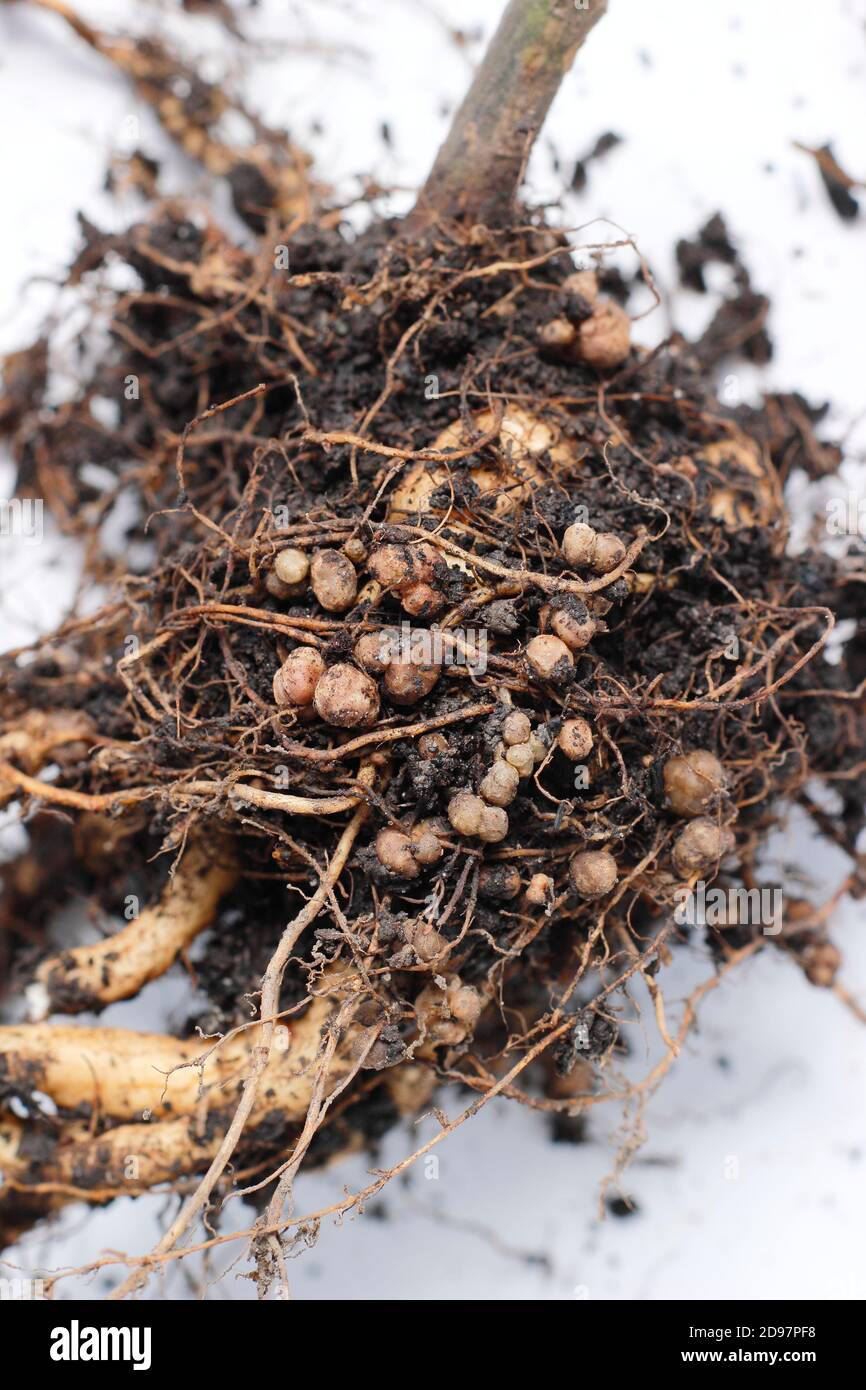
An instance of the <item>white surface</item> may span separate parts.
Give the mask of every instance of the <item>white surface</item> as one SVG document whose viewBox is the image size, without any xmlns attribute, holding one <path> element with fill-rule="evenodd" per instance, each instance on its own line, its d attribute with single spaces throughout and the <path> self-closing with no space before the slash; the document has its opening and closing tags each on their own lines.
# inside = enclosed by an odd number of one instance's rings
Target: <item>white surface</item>
<svg viewBox="0 0 866 1390">
<path fill-rule="evenodd" d="M 318 1247 L 291 1265 L 298 1298 L 602 1299 L 864 1297 L 866 1288 L 861 1236 L 864 1214 L 866 1033 L 835 999 L 809 986 L 780 956 L 767 952 L 705 1000 L 696 1032 L 642 1119 L 647 1141 L 622 1183 L 640 1209 L 628 1219 L 597 1219 L 599 1181 L 612 1169 L 622 1115 L 595 1111 L 589 1146 L 551 1145 L 539 1117 L 498 1101 L 439 1148 L 439 1179 L 428 1181 L 419 1165 L 382 1195 L 387 1221 L 367 1216 L 323 1229 Z M 865 176 L 862 136 L 866 85 L 866 10 L 861 3 L 765 0 L 710 6 L 687 0 L 614 0 L 559 97 L 529 174 L 536 196 L 556 198 L 599 133 L 614 128 L 626 142 L 590 168 L 588 192 L 565 199 L 559 218 L 572 228 L 606 216 L 635 234 L 666 296 L 666 306 L 640 325 L 642 341 L 653 342 L 673 321 L 691 332 L 706 320 L 712 303 L 676 289 L 672 246 L 719 207 L 742 246 L 757 287 L 770 294 L 776 357 L 764 374 L 733 367 L 736 388 L 751 399 L 759 382 L 833 400 L 833 428 L 847 437 L 853 478 L 864 445 L 861 328 L 866 319 L 863 220 L 843 225 L 829 206 L 812 161 L 791 146 L 832 141 L 843 167 Z M 381 203 L 392 211 L 405 209 L 445 130 L 442 102 L 459 99 L 480 46 L 460 52 L 448 40 L 443 19 L 489 32 L 502 8 L 498 0 L 320 0 L 308 5 L 269 0 L 242 21 L 267 57 L 228 58 L 255 108 L 314 150 L 322 174 L 349 194 L 361 173 L 408 190 Z M 53 286 L 74 249 L 78 207 L 105 224 L 119 215 L 100 190 L 107 154 L 128 141 L 128 116 L 138 116 L 144 149 L 167 160 L 165 188 L 204 192 L 208 181 L 174 155 L 148 112 L 138 106 L 122 80 L 50 16 L 6 5 L 0 8 L 0 176 L 0 351 L 20 345 L 47 310 L 72 312 Z M 77 559 L 64 544 L 22 548 L 0 542 L 0 641 L 17 645 L 28 626 L 50 627 L 70 603 Z M 170 1204 L 162 1198 L 118 1203 L 107 1212 L 67 1211 L 58 1228 L 28 1236 L 17 1256 L 26 1265 L 79 1263 L 109 1246 L 140 1252 L 153 1243 Z M 366 1183 L 365 1161 L 353 1160 L 298 1182 L 298 1210 L 313 1210 Z M 843 903 L 834 926 L 850 988 L 866 998 L 863 904 Z M 815 899 L 843 873 L 838 854 L 824 854 L 801 827 L 778 852 L 816 877 Z M 218 70 L 230 51 L 219 29 L 206 20 L 171 18 L 169 28 Z M 169 22 L 165 7 L 104 1 L 81 5 L 91 19 L 154 28 Z M 712 966 L 702 947 L 680 952 L 665 984 L 670 1010 Z M 109 1010 L 107 1021 L 139 1027 L 155 1008 L 150 990 L 143 999 Z M 406 1154 L 413 1136 L 399 1131 L 386 1140 L 382 1166 Z M 209 1297 L 251 1297 L 251 1284 L 228 1276 Z M 649 1070 L 642 1029 L 632 1025 L 633 1066 Z M 166 1285 L 173 1297 L 195 1296 L 176 1267 Z M 318 41 L 346 46 L 340 58 L 324 60 L 309 49 Z M 385 118 L 394 136 L 390 152 L 378 135 Z M 98 1280 L 74 1293 L 96 1298 L 104 1286 Z M 228 1219 L 242 1225 L 249 1216 L 235 1204 Z M 563 161 L 559 175 L 551 171 L 551 144 Z M 596 225 L 574 241 L 605 239 Z M 525 1254 L 544 1255 L 548 1267 L 526 1262 Z M 56 367 L 74 366 L 61 350 Z"/>
</svg>

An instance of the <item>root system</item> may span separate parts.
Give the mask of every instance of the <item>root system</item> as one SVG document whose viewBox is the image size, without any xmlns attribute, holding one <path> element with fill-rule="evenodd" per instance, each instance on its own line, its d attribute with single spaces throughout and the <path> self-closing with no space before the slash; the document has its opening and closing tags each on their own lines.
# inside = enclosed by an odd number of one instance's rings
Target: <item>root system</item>
<svg viewBox="0 0 866 1390">
<path fill-rule="evenodd" d="M 790 911 L 772 936 L 759 923 L 706 928 L 717 970 L 672 1023 L 664 1003 L 665 966 L 696 932 L 673 919 L 679 893 L 701 879 L 750 890 L 761 884 L 760 850 L 780 811 L 822 778 L 843 800 L 832 832 L 853 857 L 864 801 L 863 628 L 831 665 L 824 656 L 835 622 L 857 614 L 858 560 L 788 552 L 783 477 L 823 458 L 804 403 L 775 397 L 758 413 L 721 406 L 709 370 L 720 342 L 735 351 L 758 330 L 694 347 L 675 335 L 651 352 L 634 345 L 622 283 L 600 242 L 576 268 L 567 237 L 527 210 L 483 220 L 420 200 L 420 223 L 378 222 L 354 237 L 290 153 L 228 163 L 205 137 L 211 118 L 189 99 L 161 116 L 186 149 L 231 182 L 247 166 L 270 187 L 247 218 L 260 235 L 251 251 L 199 214 L 161 201 L 126 231 L 109 234 L 82 220 L 82 247 L 69 273 L 109 332 L 74 400 L 48 405 L 43 343 L 7 364 L 4 414 L 24 493 L 45 497 L 63 527 L 87 541 L 92 571 L 111 587 L 101 609 L 1 659 L 0 797 L 21 807 L 32 845 L 4 874 L 4 951 L 37 1019 L 99 1009 L 133 995 L 178 959 L 191 981 L 183 1040 L 51 1020 L 0 1027 L 0 1215 L 10 1235 L 72 1198 L 94 1202 L 168 1183 L 186 1199 L 155 1253 L 129 1259 L 124 1293 L 183 1251 L 194 1222 L 228 1192 L 246 1192 L 262 1211 L 250 1235 L 264 1291 L 326 1213 L 295 1213 L 291 1188 L 298 1168 L 371 1143 L 401 1115 L 419 1115 L 443 1083 L 459 1083 L 469 1101 L 421 1153 L 496 1095 L 567 1121 L 609 1102 L 638 1111 L 677 1054 L 703 994 L 758 949 L 783 949 L 819 984 L 833 987 L 838 963 L 821 911 Z M 120 918 L 131 893 L 142 909 L 98 944 L 57 950 L 50 920 L 65 899 Z M 666 1056 L 641 1082 L 627 1082 L 619 1067 L 640 981 L 650 997 Z M 102 526 L 120 498 L 135 505 L 122 566 L 101 547 Z M 139 49 L 134 62 L 110 51 L 158 106 L 164 53 Z M 135 288 L 112 292 L 106 272 L 121 263 Z M 332 1208 L 359 1208 L 390 1173 Z M 685 274 L 700 276 L 703 253 L 680 252 Z M 292 170 L 286 208 L 273 169 Z"/>
</svg>

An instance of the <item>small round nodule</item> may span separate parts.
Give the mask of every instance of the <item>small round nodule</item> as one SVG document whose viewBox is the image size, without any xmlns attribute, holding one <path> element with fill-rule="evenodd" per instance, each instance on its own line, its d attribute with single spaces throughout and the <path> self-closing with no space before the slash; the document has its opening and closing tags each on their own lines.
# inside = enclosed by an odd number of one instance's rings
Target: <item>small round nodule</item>
<svg viewBox="0 0 866 1390">
<path fill-rule="evenodd" d="M 527 745 L 531 750 L 535 764 L 542 763 L 549 753 L 548 745 L 538 733 L 533 732 L 527 742 Z"/>
<path fill-rule="evenodd" d="M 807 946 L 801 957 L 805 973 L 811 984 L 823 988 L 832 988 L 842 963 L 842 954 L 830 941 L 820 941 Z"/>
<path fill-rule="evenodd" d="M 418 876 L 419 868 L 411 839 L 407 834 L 393 827 L 386 827 L 379 831 L 375 843 L 376 854 L 381 864 L 390 871 L 404 878 L 414 878 Z"/>
<path fill-rule="evenodd" d="M 479 893 L 483 898 L 493 901 L 509 901 L 516 897 L 522 887 L 519 871 L 512 865 L 493 865 L 482 868 L 479 880 Z"/>
<path fill-rule="evenodd" d="M 570 650 L 558 637 L 550 635 L 539 635 L 530 640 L 526 648 L 525 657 L 531 673 L 536 679 L 550 681 L 554 683 L 565 682 L 574 671 L 574 662 Z"/>
<path fill-rule="evenodd" d="M 612 854 L 605 850 L 580 852 L 573 857 L 569 866 L 569 876 L 572 888 L 580 897 L 592 900 L 603 896 L 611 891 L 617 881 L 618 873 L 617 863 Z"/>
<path fill-rule="evenodd" d="M 453 828 L 460 834 L 472 837 L 477 837 L 481 821 L 482 814 L 487 808 L 481 797 L 468 791 L 460 791 L 450 800 L 447 810 L 448 818 Z"/>
<path fill-rule="evenodd" d="M 273 692 L 276 705 L 292 705 L 302 707 L 311 705 L 319 682 L 325 673 L 326 669 L 325 662 L 316 648 L 300 646 L 294 649 L 276 673 L 273 680 Z"/>
<path fill-rule="evenodd" d="M 343 728 L 366 727 L 374 723 L 379 713 L 380 705 L 378 687 L 369 676 L 355 667 L 345 663 L 339 663 L 326 671 L 316 686 L 314 701 L 317 712 L 325 722 Z"/>
<path fill-rule="evenodd" d="M 528 903 L 534 906 L 546 907 L 552 899 L 554 885 L 554 881 L 548 874 L 536 873 L 531 878 L 525 896 Z"/>
<path fill-rule="evenodd" d="M 481 815 L 477 837 L 487 843 L 498 843 L 507 836 L 509 828 L 509 820 L 506 810 L 498 807 L 485 805 Z"/>
<path fill-rule="evenodd" d="M 339 551 L 328 549 L 316 552 L 310 567 L 311 587 L 321 607 L 330 612 L 344 612 L 353 606 L 357 593 L 357 574 L 350 560 Z"/>
<path fill-rule="evenodd" d="M 448 753 L 450 747 L 447 737 L 440 732 L 434 731 L 420 736 L 418 740 L 418 750 L 421 757 L 426 760 Z"/>
<path fill-rule="evenodd" d="M 599 574 L 607 574 L 621 564 L 626 555 L 626 546 L 614 533 L 598 533 L 592 564 L 593 570 Z"/>
<path fill-rule="evenodd" d="M 529 739 L 531 732 L 531 724 L 528 716 L 522 710 L 512 710 L 503 721 L 501 729 L 501 735 L 504 742 L 508 745 L 525 743 Z"/>
<path fill-rule="evenodd" d="M 423 664 L 409 660 L 392 662 L 388 667 L 383 678 L 383 685 L 392 703 L 402 706 L 406 706 L 414 704 L 431 692 L 439 679 L 440 669 L 439 665 Z"/>
<path fill-rule="evenodd" d="M 563 536 L 562 545 L 562 552 L 567 564 L 574 568 L 588 567 L 592 564 L 597 536 L 596 530 L 588 524 L 579 522 L 573 524 L 567 528 Z"/>
<path fill-rule="evenodd" d="M 595 271 L 588 269 L 572 272 L 563 282 L 562 289 L 571 294 L 576 294 L 593 306 L 598 298 L 598 280 Z"/>
<path fill-rule="evenodd" d="M 430 922 L 424 919 L 407 923 L 404 929 L 404 938 L 414 951 L 419 960 L 426 962 L 437 960 L 446 952 L 449 944 L 447 938 L 437 931 Z"/>
<path fill-rule="evenodd" d="M 672 859 L 675 872 L 682 878 L 688 878 L 697 872 L 715 866 L 734 845 L 735 841 L 732 831 L 707 818 L 698 818 L 691 821 L 678 836 L 673 846 Z"/>
<path fill-rule="evenodd" d="M 410 616 L 419 617 L 431 617 L 440 612 L 444 604 L 444 596 L 429 584 L 423 581 L 418 581 L 407 585 L 400 590 L 400 600 L 403 608 Z"/>
<path fill-rule="evenodd" d="M 448 1010 L 453 1018 L 469 1029 L 474 1029 L 480 1017 L 483 1007 L 483 997 L 474 986 L 463 983 L 459 976 L 454 975 L 449 982 L 446 993 Z"/>
<path fill-rule="evenodd" d="M 568 759 L 574 762 L 581 762 L 591 753 L 593 746 L 593 738 L 591 726 L 584 718 L 573 718 L 563 722 L 557 737 L 557 745 Z"/>
<path fill-rule="evenodd" d="M 280 580 L 274 570 L 269 570 L 264 578 L 264 586 L 267 593 L 278 600 L 286 600 L 297 595 L 304 586 L 289 585 Z"/>
<path fill-rule="evenodd" d="M 499 758 L 486 773 L 479 785 L 479 794 L 488 804 L 505 808 L 512 803 L 517 794 L 519 783 L 519 772 L 511 763 Z"/>
<path fill-rule="evenodd" d="M 576 342 L 577 332 L 573 325 L 564 317 L 557 317 L 544 324 L 539 331 L 538 336 L 539 345 L 544 351 L 554 353 L 565 353 Z"/>
<path fill-rule="evenodd" d="M 621 365 L 628 357 L 631 346 L 631 321 L 626 311 L 613 301 L 605 300 L 597 303 L 590 317 L 582 322 L 578 330 L 578 349 L 582 359 L 598 370 L 608 370 Z"/>
<path fill-rule="evenodd" d="M 528 741 L 524 743 L 512 745 L 507 751 L 505 757 L 506 763 L 515 769 L 520 778 L 530 777 L 535 768 L 535 750 L 532 742 Z"/>
<path fill-rule="evenodd" d="M 380 675 L 387 670 L 391 662 L 391 645 L 387 634 L 383 632 L 369 632 L 361 635 L 355 645 L 352 653 L 359 665 L 368 673 L 374 675 Z"/>
<path fill-rule="evenodd" d="M 562 640 L 571 651 L 580 651 L 588 645 L 597 631 L 597 622 L 584 604 L 577 601 L 555 610 L 551 616 L 550 625 L 554 634 Z"/>
<path fill-rule="evenodd" d="M 444 855 L 444 849 L 437 835 L 423 824 L 414 827 L 411 833 L 414 855 L 418 862 L 426 866 L 437 862 Z"/>
<path fill-rule="evenodd" d="M 386 588 L 395 588 L 406 582 L 411 577 L 410 562 L 404 547 L 394 544 L 387 544 L 378 547 L 371 552 L 367 561 L 367 567 L 371 575 Z"/>
<path fill-rule="evenodd" d="M 668 804 L 677 815 L 692 817 L 700 815 L 713 805 L 726 788 L 727 779 L 724 765 L 709 750 L 697 749 L 688 753 L 668 759 L 664 767 L 663 778 Z"/>
<path fill-rule="evenodd" d="M 343 552 L 354 565 L 359 565 L 363 564 L 367 557 L 368 552 L 366 547 L 359 537 L 350 537 L 344 544 L 342 548 Z"/>
<path fill-rule="evenodd" d="M 273 572 L 280 582 L 288 586 L 294 586 L 303 583 L 307 578 L 310 572 L 310 561 L 305 552 L 296 548 L 286 548 L 278 553 L 274 560 L 273 567 Z"/>
<path fill-rule="evenodd" d="M 440 557 L 436 548 L 427 541 L 419 544 L 403 545 L 389 543 L 377 547 L 370 553 L 367 563 L 368 570 L 379 583 L 390 590 L 400 590 L 404 587 L 418 583 L 432 584 L 435 569 Z"/>
</svg>

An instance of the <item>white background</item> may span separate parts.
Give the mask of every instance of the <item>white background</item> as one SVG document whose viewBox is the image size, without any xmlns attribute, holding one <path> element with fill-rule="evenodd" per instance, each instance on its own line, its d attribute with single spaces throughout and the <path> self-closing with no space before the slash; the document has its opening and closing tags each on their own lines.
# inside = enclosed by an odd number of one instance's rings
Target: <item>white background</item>
<svg viewBox="0 0 866 1390">
<path fill-rule="evenodd" d="M 627 1219 L 598 1217 L 598 1188 L 629 1125 L 621 1114 L 595 1110 L 587 1146 L 552 1145 L 540 1117 L 498 1101 L 441 1147 L 436 1181 L 417 1166 L 363 1217 L 323 1230 L 318 1246 L 291 1265 L 297 1298 L 575 1299 L 864 1297 L 866 1033 L 836 999 L 811 987 L 771 949 L 706 999 L 697 1030 L 642 1119 L 646 1142 L 621 1184 L 638 1209 Z M 626 142 L 590 169 L 588 190 L 552 214 L 572 228 L 605 216 L 636 236 L 664 294 L 664 306 L 640 325 L 637 337 L 650 345 L 671 326 L 699 331 L 713 304 L 676 288 L 672 247 L 718 208 L 724 212 L 759 288 L 771 296 L 775 359 L 762 374 L 733 365 L 728 388 L 752 400 L 760 385 L 795 389 L 834 406 L 827 433 L 847 441 L 846 487 L 861 477 L 864 437 L 862 326 L 866 320 L 863 220 L 843 225 L 829 205 L 812 161 L 792 146 L 832 141 L 841 164 L 866 178 L 866 8 L 853 0 L 757 0 L 706 5 L 690 0 L 613 0 L 560 93 L 529 173 L 533 196 L 555 200 L 600 132 L 613 128 Z M 500 0 L 267 0 L 240 23 L 256 42 L 244 52 L 207 19 L 176 17 L 166 5 L 87 0 L 82 12 L 106 26 L 128 24 L 177 36 L 212 76 L 229 69 L 261 116 L 286 125 L 316 156 L 319 172 L 349 197 L 365 173 L 398 190 L 379 207 L 402 212 L 433 157 L 482 45 L 455 46 L 448 25 L 488 35 L 502 8 Z M 139 117 L 142 147 L 164 161 L 163 188 L 199 196 L 213 192 L 206 177 L 177 156 L 121 78 L 51 16 L 4 4 L 0 19 L 0 352 L 22 345 L 48 311 L 59 314 L 62 341 L 54 362 L 58 396 L 75 365 L 67 346 L 75 307 L 56 288 L 76 244 L 77 209 L 107 225 L 136 211 L 116 208 L 100 190 L 107 156 L 128 142 L 129 115 Z M 17 645 L 29 630 L 53 625 L 71 604 L 79 557 L 50 535 L 38 548 L 0 541 L 0 642 Z M 13 1257 L 27 1266 L 79 1263 L 107 1246 L 142 1251 L 154 1242 L 172 1202 L 151 1198 L 117 1203 L 107 1212 L 67 1211 L 58 1226 L 29 1235 Z M 777 879 L 820 902 L 846 870 L 800 821 L 770 847 Z M 170 979 L 102 1017 L 109 1023 L 154 1027 L 183 1015 L 184 980 Z M 834 918 L 848 987 L 866 1001 L 864 906 L 845 901 Z M 366 1160 L 354 1159 L 298 1182 L 298 1209 L 313 1210 L 366 1183 Z M 665 976 L 669 1008 L 713 968 L 698 941 Z M 212 1298 L 253 1297 L 243 1263 L 207 1293 Z M 393 1164 L 431 1127 L 391 1134 L 379 1162 Z M 631 1026 L 632 1070 L 648 1070 L 656 1053 L 641 1026 Z M 799 516 L 834 491 L 793 482 Z M 174 1297 L 197 1296 L 177 1267 L 165 1286 Z M 574 236 L 575 247 L 607 234 L 596 225 Z M 97 1298 L 107 1285 L 97 1281 L 67 1292 Z M 216 190 L 217 207 L 234 229 L 224 190 Z M 246 1225 L 250 1213 L 230 1207 L 229 1224 Z M 380 138 L 383 119 L 393 131 L 390 150 Z M 227 1256 L 202 1276 L 216 1278 Z M 7 830 L 6 853 L 20 841 Z"/>
</svg>

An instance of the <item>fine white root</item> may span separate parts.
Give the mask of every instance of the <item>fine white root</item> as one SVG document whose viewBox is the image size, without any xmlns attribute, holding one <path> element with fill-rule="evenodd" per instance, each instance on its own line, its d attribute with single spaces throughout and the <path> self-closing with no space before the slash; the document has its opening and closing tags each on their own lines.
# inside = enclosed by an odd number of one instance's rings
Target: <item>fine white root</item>
<svg viewBox="0 0 866 1390">
<path fill-rule="evenodd" d="M 115 934 L 96 944 L 73 948 L 42 962 L 27 993 L 31 1019 L 38 1021 L 54 1010 L 69 1013 L 99 1009 L 112 1002 L 134 996 L 147 982 L 164 974 L 177 956 L 212 921 L 220 899 L 236 880 L 237 870 L 227 855 L 216 860 L 200 841 L 191 844 L 156 904 L 145 910 Z"/>
</svg>

